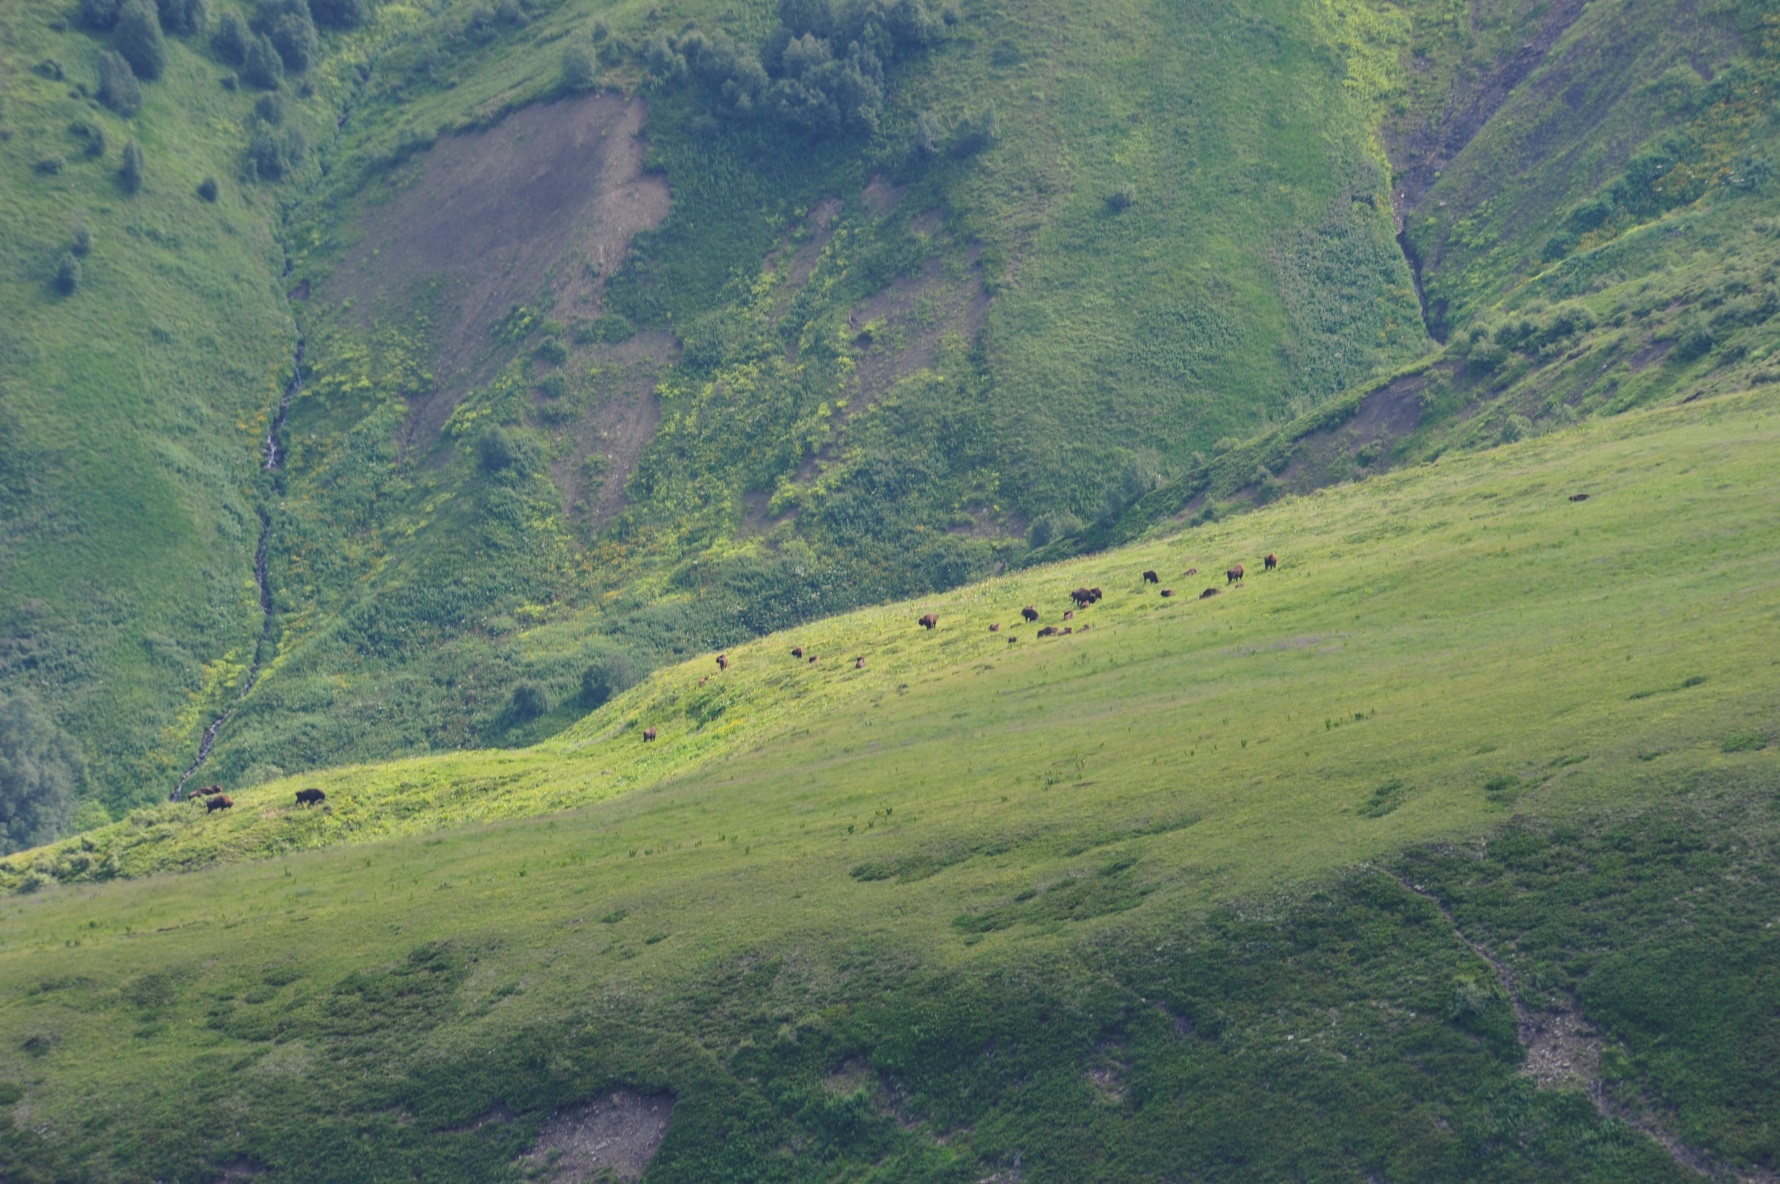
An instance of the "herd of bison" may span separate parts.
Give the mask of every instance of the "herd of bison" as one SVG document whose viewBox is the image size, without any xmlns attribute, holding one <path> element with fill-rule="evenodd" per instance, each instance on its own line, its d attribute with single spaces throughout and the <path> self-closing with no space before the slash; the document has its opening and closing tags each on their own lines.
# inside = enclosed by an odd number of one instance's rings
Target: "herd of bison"
<svg viewBox="0 0 1780 1184">
<path fill-rule="evenodd" d="M 232 808 L 234 803 L 221 786 L 211 785 L 192 791 L 187 800 L 205 804 L 207 813 Z M 1079 587 L 1067 593 L 1075 607 L 1062 613 L 1064 621 L 1073 620 L 1077 611 L 1087 608 L 1103 598 L 1102 590 L 1097 587 Z M 325 803 L 326 795 L 320 788 L 306 788 L 295 792 L 296 804 L 301 807 Z M 1074 625 L 1057 626 L 1047 625 L 1039 629 L 1034 636 L 1041 638 L 1070 635 L 1078 631 Z M 1244 580 L 1245 568 L 1241 562 L 1226 570 L 1226 587 Z M 806 652 L 803 646 L 794 646 L 790 652 L 792 658 L 815 665 L 820 655 Z M 1038 622 L 1042 615 L 1036 606 L 1028 605 L 1019 610 L 1023 621 L 1029 624 Z M 931 631 L 938 627 L 938 614 L 926 613 L 915 621 L 922 629 Z M 1159 573 L 1152 569 L 1141 572 L 1142 585 L 1161 584 Z M 720 653 L 714 658 L 720 673 L 728 670 L 730 663 L 727 653 Z M 1279 564 L 1276 554 L 1268 553 L 1263 560 L 1264 570 L 1273 571 Z M 1221 595 L 1222 588 L 1209 585 L 1199 595 L 1200 600 Z M 642 740 L 651 742 L 657 739 L 657 727 L 649 726 L 642 730 Z M 854 669 L 865 669 L 867 659 L 862 655 L 854 658 Z M 1161 587 L 1158 594 L 1164 598 L 1174 597 L 1173 588 Z M 999 621 L 988 625 L 988 632 L 999 633 L 1003 627 Z M 1181 576 L 1190 577 L 1198 574 L 1198 568 L 1188 568 Z M 1019 639 L 1011 634 L 1005 639 L 1010 646 Z M 1083 623 L 1078 630 L 1086 633 L 1092 626 Z"/>
</svg>

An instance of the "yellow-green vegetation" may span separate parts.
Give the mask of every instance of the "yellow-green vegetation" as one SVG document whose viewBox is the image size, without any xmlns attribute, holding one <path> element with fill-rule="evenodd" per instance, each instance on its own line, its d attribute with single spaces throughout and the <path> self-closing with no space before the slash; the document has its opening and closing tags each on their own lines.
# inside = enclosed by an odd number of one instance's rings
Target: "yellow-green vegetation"
<svg viewBox="0 0 1780 1184">
<path fill-rule="evenodd" d="M 328 802 L 299 810 L 288 783 L 238 791 L 230 812 L 171 805 L 45 853 L 15 857 L 0 958 L 0 1070 L 16 1119 L 5 1151 L 18 1174 L 195 1177 L 229 1162 L 269 1168 L 280 1178 L 504 1178 L 552 1110 L 623 1082 L 680 1098 L 650 1179 L 978 1179 L 1019 1162 L 1028 1179 L 1228 1178 L 1542 1180 L 1688 1178 L 1654 1139 L 1597 1115 L 1577 1083 L 1541 1089 L 1524 1076 L 1504 988 L 1452 925 L 1519 969 L 1518 999 L 1534 1008 L 1581 1006 L 1606 1033 L 1605 1096 L 1715 1162 L 1771 1164 L 1772 1072 L 1754 1052 L 1775 1036 L 1759 968 L 1773 955 L 1759 923 L 1776 907 L 1773 728 L 1780 591 L 1773 578 L 1780 401 L 1764 390 L 1601 420 L 1486 454 L 1454 456 L 1109 553 L 798 629 L 661 672 L 542 746 L 316 774 Z M 1018 613 L 1029 602 L 1056 626 L 1078 583 L 1106 594 L 1045 640 Z M 1240 560 L 1244 585 L 1197 599 Z"/>
</svg>

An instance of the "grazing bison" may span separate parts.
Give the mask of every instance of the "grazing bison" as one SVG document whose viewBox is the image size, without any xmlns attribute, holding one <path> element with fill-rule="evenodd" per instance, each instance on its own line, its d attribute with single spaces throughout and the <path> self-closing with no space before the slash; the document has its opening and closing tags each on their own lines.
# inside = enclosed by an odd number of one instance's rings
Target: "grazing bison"
<svg viewBox="0 0 1780 1184">
<path fill-rule="evenodd" d="M 1075 613 L 1073 610 L 1066 610 L 1063 615 L 1063 620 L 1070 620 L 1074 619 Z"/>
<path fill-rule="evenodd" d="M 1055 626 L 1046 626 L 1038 631 L 1037 636 L 1041 638 L 1049 637 L 1057 635 L 1059 631 Z"/>
<path fill-rule="evenodd" d="M 1061 635 L 1071 635 L 1074 631 L 1073 627 L 1066 627 L 1061 630 Z"/>
<path fill-rule="evenodd" d="M 816 664 L 819 660 L 819 656 L 815 654 L 810 654 L 807 660 L 809 664 Z"/>
<path fill-rule="evenodd" d="M 323 803 L 326 798 L 325 792 L 318 788 L 306 788 L 295 792 L 296 805 L 307 806 Z"/>
<path fill-rule="evenodd" d="M 1103 593 L 1101 588 L 1097 587 L 1093 587 L 1089 589 L 1092 597 L 1092 602 L 1097 602 L 1103 598 Z"/>
<path fill-rule="evenodd" d="M 804 656 L 804 650 L 800 645 L 791 649 L 791 655 L 797 659 L 802 659 Z"/>
<path fill-rule="evenodd" d="M 1142 574 L 1142 579 L 1144 583 L 1159 583 L 1159 576 L 1157 572 L 1153 570 L 1145 570 Z"/>
<path fill-rule="evenodd" d="M 1227 580 L 1227 585 L 1233 583 L 1241 581 L 1244 576 L 1244 568 L 1242 564 L 1238 563 L 1227 570 L 1226 574 Z"/>
<path fill-rule="evenodd" d="M 1275 569 L 1280 565 L 1275 553 L 1269 553 L 1264 560 L 1264 569 L 1270 571 Z"/>
<path fill-rule="evenodd" d="M 1078 609 L 1094 602 L 1095 597 L 1092 591 L 1084 586 L 1071 591 L 1069 594 Z"/>
<path fill-rule="evenodd" d="M 1214 587 L 1209 587 L 1201 593 L 1199 599 L 1203 600 L 1211 598 L 1220 594 L 1221 590 Z"/>
<path fill-rule="evenodd" d="M 726 654 L 718 654 L 715 660 L 720 670 L 727 670 L 729 662 Z"/>
<path fill-rule="evenodd" d="M 1572 502 L 1580 502 L 1588 500 L 1590 495 L 1587 492 L 1570 495 L 1568 500 Z"/>
<path fill-rule="evenodd" d="M 931 630 L 936 627 L 938 619 L 936 614 L 929 613 L 924 615 L 918 619 L 918 624 L 925 629 Z"/>
<path fill-rule="evenodd" d="M 1085 624 L 1081 626 L 1079 631 L 1084 633 L 1091 629 L 1091 624 Z"/>
<path fill-rule="evenodd" d="M 866 665 L 866 660 L 864 656 L 856 657 L 855 665 L 855 669 L 864 669 Z"/>
<path fill-rule="evenodd" d="M 1001 627 L 1000 623 L 992 623 L 989 627 L 989 632 L 996 633 L 1000 631 Z"/>
<path fill-rule="evenodd" d="M 1040 615 L 1037 609 L 1031 606 L 1027 606 L 1021 609 L 1021 615 L 1028 623 L 1037 621 Z"/>
<path fill-rule="evenodd" d="M 207 813 L 222 809 L 231 809 L 234 803 L 226 794 L 218 793 L 206 799 Z"/>
<path fill-rule="evenodd" d="M 1016 635 L 1010 635 L 1005 638 L 1008 645 L 1016 644 L 1019 639 Z"/>
<path fill-rule="evenodd" d="M 653 725 L 644 729 L 643 734 L 643 738 L 645 742 L 652 742 L 656 740 L 657 736 L 657 730 Z"/>
<path fill-rule="evenodd" d="M 1160 596 L 1163 598 L 1171 598 L 1174 594 L 1173 589 L 1169 588 L 1160 589 Z"/>
<path fill-rule="evenodd" d="M 1183 571 L 1183 576 L 1192 576 L 1198 574 L 1198 569 L 1195 567 L 1191 567 L 1184 572 Z"/>
</svg>

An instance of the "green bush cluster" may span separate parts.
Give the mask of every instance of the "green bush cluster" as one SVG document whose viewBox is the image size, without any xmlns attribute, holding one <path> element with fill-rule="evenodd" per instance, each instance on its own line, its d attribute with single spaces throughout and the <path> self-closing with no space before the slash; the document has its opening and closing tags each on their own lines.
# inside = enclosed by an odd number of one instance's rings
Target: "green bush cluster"
<svg viewBox="0 0 1780 1184">
<path fill-rule="evenodd" d="M 106 50 L 99 55 L 97 97 L 101 103 L 121 115 L 131 116 L 139 109 L 142 98 L 141 86 L 127 58 L 114 51 Z"/>
</svg>

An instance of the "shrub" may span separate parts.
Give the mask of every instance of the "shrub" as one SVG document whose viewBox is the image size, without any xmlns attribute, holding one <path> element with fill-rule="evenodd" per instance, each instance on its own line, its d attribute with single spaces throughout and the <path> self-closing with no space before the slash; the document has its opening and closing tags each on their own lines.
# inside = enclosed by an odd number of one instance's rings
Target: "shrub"
<svg viewBox="0 0 1780 1184">
<path fill-rule="evenodd" d="M 157 0 L 158 11 L 162 27 L 167 32 L 175 35 L 190 36 L 202 35 L 208 24 L 208 12 L 206 0 Z"/>
<path fill-rule="evenodd" d="M 1532 425 L 1528 417 L 1520 414 L 1512 414 L 1505 420 L 1499 433 L 1499 439 L 1503 444 L 1516 442 L 1529 437 L 1532 433 Z"/>
<path fill-rule="evenodd" d="M 522 682 L 515 686 L 510 700 L 509 709 L 511 715 L 517 722 L 525 722 L 543 716 L 549 709 L 549 703 L 544 691 L 534 683 Z"/>
<path fill-rule="evenodd" d="M 76 256 L 85 257 L 90 253 L 92 245 L 92 238 L 90 230 L 85 222 L 81 221 L 75 225 L 72 236 L 71 250 Z"/>
<path fill-rule="evenodd" d="M 129 63 L 139 77 L 146 80 L 158 78 L 165 68 L 167 52 L 158 12 L 151 0 L 125 0 L 119 11 L 115 35 L 116 49 Z"/>
<path fill-rule="evenodd" d="M 567 360 L 567 349 L 559 339 L 549 338 L 540 343 L 534 351 L 534 358 L 541 363 L 553 365 L 559 365 Z"/>
<path fill-rule="evenodd" d="M 103 158 L 108 142 L 107 137 L 103 128 L 94 126 L 90 129 L 84 154 L 89 158 Z"/>
<path fill-rule="evenodd" d="M 249 175 L 257 179 L 271 181 L 281 180 L 301 166 L 307 151 L 306 140 L 296 128 L 277 128 L 261 125 L 249 146 L 248 153 Z"/>
<path fill-rule="evenodd" d="M 218 200 L 219 190 L 218 182 L 214 176 L 207 176 L 197 187 L 196 191 L 199 197 L 206 202 L 213 203 Z"/>
<path fill-rule="evenodd" d="M 284 76 L 284 65 L 276 47 L 267 36 L 253 36 L 245 51 L 242 72 L 242 78 L 251 85 L 266 90 L 275 90 L 282 84 Z"/>
<path fill-rule="evenodd" d="M 638 681 L 635 670 L 628 655 L 622 652 L 615 652 L 603 656 L 584 669 L 581 677 L 580 692 L 580 704 L 590 710 L 597 708 Z"/>
<path fill-rule="evenodd" d="M 139 109 L 142 97 L 140 84 L 128 60 L 119 53 L 107 50 L 101 53 L 98 60 L 99 85 L 97 97 L 101 103 L 121 115 L 130 116 Z"/>
<path fill-rule="evenodd" d="M 997 110 L 991 103 L 978 112 L 962 117 L 955 126 L 951 142 L 951 155 L 960 158 L 966 158 L 986 150 L 1000 140 L 1000 128 Z"/>
<path fill-rule="evenodd" d="M 72 295 L 79 287 L 82 277 L 82 267 L 80 261 L 72 251 L 66 251 L 59 259 L 54 281 L 56 289 L 64 295 Z"/>
<path fill-rule="evenodd" d="M 127 193 L 134 194 L 140 190 L 144 181 L 144 160 L 142 150 L 133 139 L 125 147 L 123 151 L 118 175 L 120 183 Z"/>
<path fill-rule="evenodd" d="M 54 839 L 66 828 L 76 798 L 85 780 L 86 766 L 76 741 L 61 730 L 34 701 L 20 697 L 0 698 L 0 854 L 22 850 Z"/>
<path fill-rule="evenodd" d="M 211 48 L 218 60 L 238 68 L 245 64 L 252 35 L 245 21 L 234 11 L 225 11 L 218 20 L 216 30 L 211 39 Z"/>
<path fill-rule="evenodd" d="M 593 59 L 587 50 L 578 45 L 569 45 L 563 50 L 561 64 L 561 87 L 565 92 L 578 93 L 592 89 L 597 81 L 597 73 Z"/>
<path fill-rule="evenodd" d="M 1113 214 L 1121 213 L 1129 209 L 1135 204 L 1136 198 L 1135 188 L 1131 183 L 1127 182 L 1120 185 L 1111 192 L 1105 200 L 1106 208 Z"/>
<path fill-rule="evenodd" d="M 263 122 L 273 126 L 281 126 L 285 120 L 287 108 L 283 97 L 276 93 L 269 93 L 259 97 L 255 102 L 254 115 Z"/>
<path fill-rule="evenodd" d="M 1709 353 L 1715 343 L 1713 336 L 1707 329 L 1697 327 L 1683 333 L 1671 351 L 1670 358 L 1675 361 L 1684 363 L 1693 361 Z"/>
<path fill-rule="evenodd" d="M 1033 521 L 1028 534 L 1029 545 L 1036 550 L 1056 540 L 1080 533 L 1084 525 L 1081 519 L 1067 512 L 1056 512 L 1043 515 Z"/>
<path fill-rule="evenodd" d="M 478 438 L 477 445 L 478 458 L 483 469 L 491 473 L 497 473 L 516 465 L 522 457 L 520 445 L 506 429 L 495 427 L 487 430 Z"/>
<path fill-rule="evenodd" d="M 80 0 L 77 9 L 77 18 L 80 24 L 90 30 L 101 32 L 109 31 L 116 26 L 119 16 L 120 0 Z"/>
<path fill-rule="evenodd" d="M 258 33 L 270 39 L 286 70 L 291 73 L 301 73 L 307 70 L 319 52 L 319 39 L 314 20 L 307 0 L 257 0 L 251 26 Z"/>
</svg>

